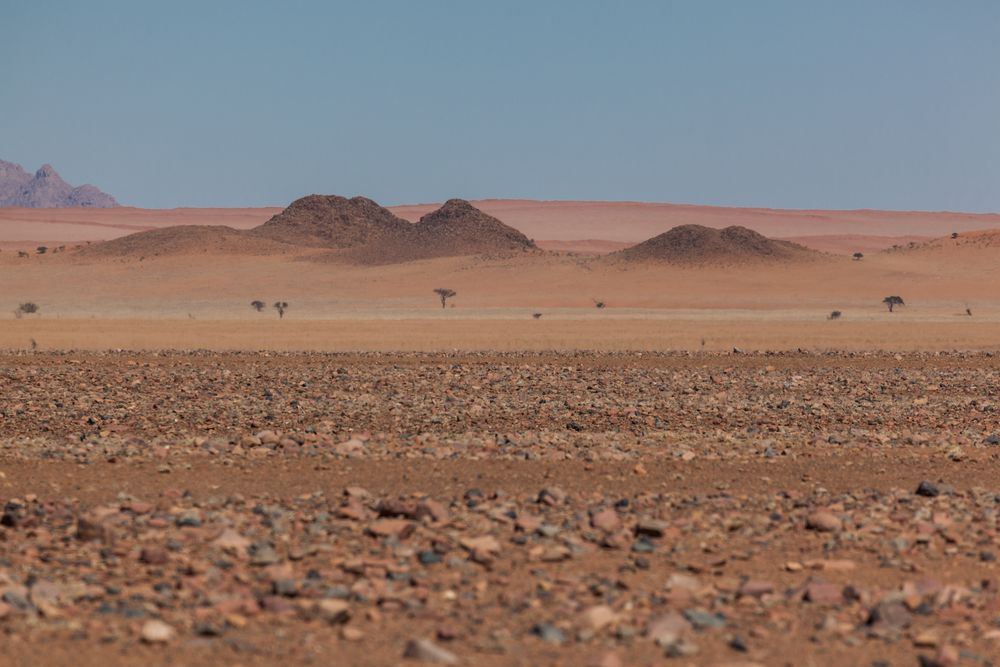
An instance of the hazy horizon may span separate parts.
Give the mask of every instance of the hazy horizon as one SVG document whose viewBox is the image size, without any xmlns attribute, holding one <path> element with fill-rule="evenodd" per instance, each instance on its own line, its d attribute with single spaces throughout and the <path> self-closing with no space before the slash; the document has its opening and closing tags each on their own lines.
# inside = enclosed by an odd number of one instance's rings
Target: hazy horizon
<svg viewBox="0 0 1000 667">
<path fill-rule="evenodd" d="M 119 1 L 9 5 L 0 10 L 0 55 L 4 60 L 0 157 L 33 170 L 48 162 L 72 185 L 94 184 L 127 206 L 158 208 L 280 206 L 309 193 L 364 195 L 390 206 L 467 198 L 660 202 L 753 208 L 984 212 L 1000 212 L 1000 4 L 982 1 L 950 6 L 929 2 L 845 2 L 832 5 L 778 0 L 751 4 L 720 2 L 635 2 L 620 6 L 574 2 L 481 4 L 383 2 L 358 5 L 304 2 L 282 7 L 253 3 L 178 3 L 154 7 Z"/>
</svg>

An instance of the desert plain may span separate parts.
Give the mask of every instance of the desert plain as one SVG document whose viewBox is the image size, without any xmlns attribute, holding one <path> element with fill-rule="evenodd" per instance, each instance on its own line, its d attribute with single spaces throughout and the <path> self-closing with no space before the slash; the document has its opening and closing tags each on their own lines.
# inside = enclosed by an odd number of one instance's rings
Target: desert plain
<svg viewBox="0 0 1000 667">
<path fill-rule="evenodd" d="M 0 608 L 1 664 L 215 664 L 719 665 L 989 665 L 1000 655 L 998 464 L 1000 440 L 1000 216 L 941 213 L 779 211 L 663 205 L 489 200 L 472 204 L 534 241 L 519 250 L 454 254 L 448 224 L 342 248 L 297 216 L 259 233 L 282 209 L 0 209 L 0 380 Z M 758 255 L 709 253 L 710 234 L 667 238 L 636 260 L 621 251 L 682 225 L 747 228 L 775 241 Z M 390 209 L 409 223 L 438 209 L 429 205 Z M 392 262 L 371 260 L 382 241 L 397 249 Z M 424 256 L 397 258 L 428 238 Z M 341 232 L 355 233 L 357 218 L 343 217 Z M 883 300 L 892 294 L 905 301 L 890 312 Z M 435 288 L 455 291 L 441 305 Z"/>
</svg>

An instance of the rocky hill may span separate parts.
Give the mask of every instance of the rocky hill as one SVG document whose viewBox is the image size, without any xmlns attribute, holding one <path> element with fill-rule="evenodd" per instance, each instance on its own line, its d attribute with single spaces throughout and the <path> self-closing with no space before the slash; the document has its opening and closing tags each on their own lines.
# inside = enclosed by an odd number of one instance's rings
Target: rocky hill
<svg viewBox="0 0 1000 667">
<path fill-rule="evenodd" d="M 344 249 L 373 244 L 407 234 L 412 225 L 366 197 L 345 198 L 338 196 L 311 195 L 294 201 L 284 210 L 260 226 L 249 231 L 249 235 L 296 245 L 337 249 Z"/>
<path fill-rule="evenodd" d="M 518 251 L 536 248 L 534 242 L 520 232 L 478 209 L 467 201 L 459 199 L 450 199 L 440 208 L 422 217 L 415 226 L 417 244 L 428 252 L 441 255 L 463 255 Z"/>
<path fill-rule="evenodd" d="M 439 257 L 487 254 L 506 254 L 535 248 L 534 243 L 521 233 L 477 209 L 464 200 L 452 199 L 440 208 L 424 216 L 416 224 L 405 221 L 368 198 L 312 195 L 295 201 L 287 208 L 264 224 L 247 232 L 251 237 L 268 239 L 294 245 L 325 248 L 338 251 L 327 258 L 340 258 L 367 264 L 383 264 Z"/>
<path fill-rule="evenodd" d="M 0 207 L 51 208 L 83 207 L 100 208 L 109 208 L 119 206 L 114 198 L 91 185 L 85 185 L 74 187 L 65 182 L 49 164 L 44 165 L 32 176 L 19 165 L 10 162 L 0 161 Z"/>
<path fill-rule="evenodd" d="M 734 226 L 718 229 L 696 225 L 681 225 L 639 244 L 618 252 L 614 256 L 630 261 L 658 261 L 683 264 L 741 263 L 755 261 L 803 259 L 820 256 L 817 252 L 790 242 L 770 239 L 752 230 L 739 226 Z"/>
</svg>

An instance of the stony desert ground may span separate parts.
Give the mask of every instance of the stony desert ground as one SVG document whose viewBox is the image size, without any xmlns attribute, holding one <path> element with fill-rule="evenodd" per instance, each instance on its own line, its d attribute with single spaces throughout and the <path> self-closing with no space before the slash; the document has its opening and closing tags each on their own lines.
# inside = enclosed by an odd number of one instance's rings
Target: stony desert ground
<svg viewBox="0 0 1000 667">
<path fill-rule="evenodd" d="M 999 357 L 989 353 L 697 353 L 104 353 L 5 354 L 0 477 L 0 618 L 5 664 L 222 664 L 715 665 L 991 665 L 999 649 L 997 479 Z"/>
<path fill-rule="evenodd" d="M 522 253 L 432 257 L 389 264 L 353 263 L 324 250 L 242 235 L 278 210 L 137 212 L 133 209 L 0 212 L 0 610 L 1 664 L 268 665 L 272 664 L 657 665 L 989 665 L 1000 655 L 997 462 L 1000 451 L 1000 240 L 997 216 L 863 212 L 769 212 L 646 205 L 608 205 L 617 213 L 536 202 L 481 202 L 482 208 L 542 242 Z M 693 219 L 719 228 L 735 221 L 822 251 L 780 261 L 645 262 L 607 254 Z M 102 246 L 98 240 L 151 229 L 158 233 Z M 889 313 L 881 299 L 900 294 L 907 304 Z M 228 225 L 239 232 L 203 227 L 170 230 L 176 224 Z M 412 206 L 395 210 L 409 221 L 428 211 Z M 433 288 L 457 291 L 443 309 Z M 40 311 L 14 316 L 19 304 L 31 301 Z M 283 318 L 267 304 L 288 302 Z M 32 252 L 41 242 L 62 252 Z"/>
</svg>

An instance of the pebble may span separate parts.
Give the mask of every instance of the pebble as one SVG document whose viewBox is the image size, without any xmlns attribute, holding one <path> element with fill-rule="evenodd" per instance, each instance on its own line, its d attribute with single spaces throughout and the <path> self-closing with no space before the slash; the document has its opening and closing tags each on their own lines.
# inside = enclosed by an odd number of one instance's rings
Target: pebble
<svg viewBox="0 0 1000 667">
<path fill-rule="evenodd" d="M 160 620 L 149 620 L 144 623 L 141 630 L 141 639 L 146 643 L 153 644 L 166 643 L 171 641 L 176 635 L 176 631 L 174 628 Z"/>
<path fill-rule="evenodd" d="M 459 663 L 458 657 L 453 653 L 437 645 L 431 641 L 426 639 L 413 639 L 408 641 L 403 653 L 403 657 L 408 659 L 430 663 L 454 665 Z"/>
<path fill-rule="evenodd" d="M 832 513 L 824 511 L 818 511 L 809 515 L 806 522 L 807 528 L 820 532 L 837 532 L 841 530 L 843 526 L 842 521 Z"/>
</svg>

